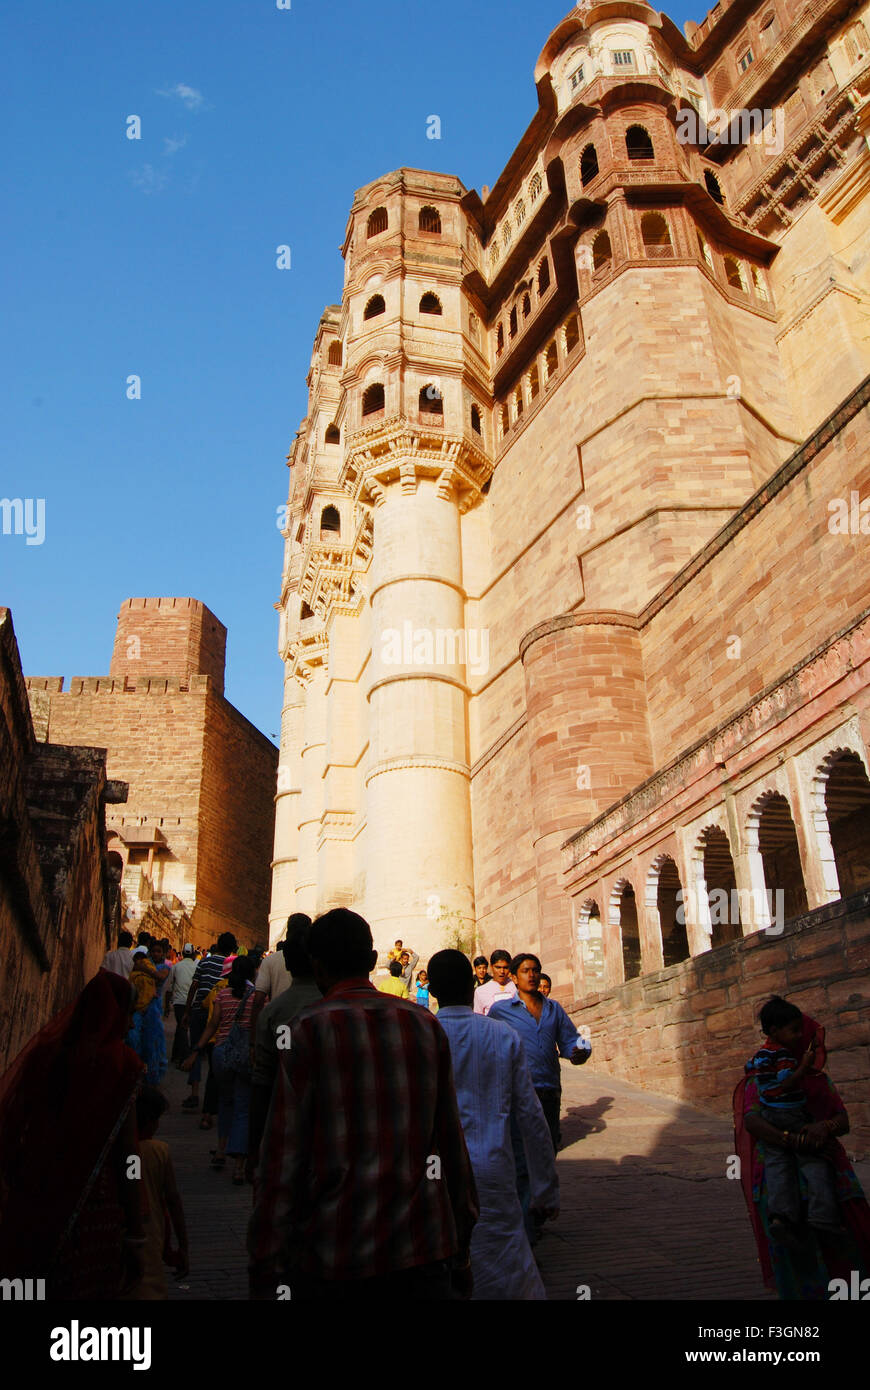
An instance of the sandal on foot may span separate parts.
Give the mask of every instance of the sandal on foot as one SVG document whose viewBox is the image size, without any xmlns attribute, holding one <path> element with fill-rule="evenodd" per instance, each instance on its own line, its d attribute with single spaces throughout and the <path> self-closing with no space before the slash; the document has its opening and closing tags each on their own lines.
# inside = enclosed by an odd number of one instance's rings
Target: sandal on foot
<svg viewBox="0 0 870 1390">
<path fill-rule="evenodd" d="M 210 1130 L 213 1126 L 213 1122 L 211 1116 L 203 1115 L 200 1121 L 199 1128 L 202 1130 Z"/>
<path fill-rule="evenodd" d="M 226 1160 L 225 1156 L 216 1153 L 215 1156 L 210 1159 L 210 1167 L 217 1169 L 221 1169 L 225 1167 Z"/>
</svg>

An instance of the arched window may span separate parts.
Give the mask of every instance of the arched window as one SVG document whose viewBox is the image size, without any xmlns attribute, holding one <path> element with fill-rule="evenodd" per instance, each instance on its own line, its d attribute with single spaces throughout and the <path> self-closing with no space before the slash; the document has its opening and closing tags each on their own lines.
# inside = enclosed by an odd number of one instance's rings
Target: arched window
<svg viewBox="0 0 870 1390">
<path fill-rule="evenodd" d="M 768 301 L 769 297 L 763 274 L 760 268 L 756 266 L 752 269 L 753 282 L 756 293 L 761 300 Z"/>
<path fill-rule="evenodd" d="M 740 264 L 736 258 L 727 255 L 724 259 L 724 264 L 727 282 L 731 286 L 738 289 L 744 288 L 741 272 L 741 268 Z"/>
<path fill-rule="evenodd" d="M 603 933 L 600 910 L 597 902 L 588 899 L 583 905 L 578 915 L 577 932 L 579 943 L 579 952 L 582 962 L 583 981 L 584 993 L 598 992 L 604 988 L 605 972 L 603 946 Z"/>
<path fill-rule="evenodd" d="M 471 427 L 473 431 L 480 435 L 482 434 L 481 412 L 479 408 L 476 404 L 472 404 L 470 413 Z"/>
<path fill-rule="evenodd" d="M 516 336 L 518 329 L 518 319 L 516 306 L 515 306 L 510 310 L 509 319 L 509 334 L 511 338 Z"/>
<path fill-rule="evenodd" d="M 631 125 L 626 132 L 626 149 L 629 159 L 636 160 L 650 160 L 654 158 L 654 151 L 652 141 L 647 131 L 641 125 Z"/>
<path fill-rule="evenodd" d="M 611 901 L 610 911 L 611 925 L 619 929 L 621 943 L 624 977 L 626 981 L 639 977 L 642 969 L 641 953 L 636 900 L 634 890 L 631 884 L 623 880 L 615 886 Z"/>
<path fill-rule="evenodd" d="M 610 266 L 612 261 L 612 251 L 611 242 L 607 230 L 602 230 L 596 236 L 592 244 L 593 271 L 597 271 Z"/>
<path fill-rule="evenodd" d="M 536 172 L 531 178 L 529 186 L 529 195 L 532 203 L 534 203 L 540 195 L 542 190 L 542 182 L 540 174 Z"/>
<path fill-rule="evenodd" d="M 364 320 L 369 320 L 384 313 L 385 311 L 385 303 L 384 299 L 379 293 L 370 298 L 365 307 L 364 314 Z"/>
<path fill-rule="evenodd" d="M 341 531 L 340 515 L 336 507 L 332 505 L 328 505 L 322 511 L 320 525 L 321 539 L 326 535 L 340 535 Z"/>
<path fill-rule="evenodd" d="M 387 230 L 388 224 L 388 215 L 386 207 L 379 207 L 370 214 L 367 224 L 367 238 L 370 238 Z"/>
<path fill-rule="evenodd" d="M 576 316 L 572 315 L 567 321 L 565 325 L 565 345 L 566 355 L 568 355 L 578 346 L 580 339 L 579 327 Z"/>
<path fill-rule="evenodd" d="M 341 366 L 343 362 L 343 352 L 341 342 L 336 340 L 330 344 L 328 354 L 328 364 L 331 366 Z"/>
<path fill-rule="evenodd" d="M 727 834 L 720 827 L 712 826 L 703 830 L 698 847 L 698 890 L 699 908 L 706 902 L 707 913 L 701 912 L 701 925 L 710 929 L 712 949 L 742 936 L 739 900 L 733 859 Z M 705 914 L 709 921 L 704 920 Z"/>
<path fill-rule="evenodd" d="M 770 11 L 761 21 L 760 34 L 760 46 L 762 51 L 767 51 L 777 40 L 779 36 L 779 22 L 775 13 Z"/>
<path fill-rule="evenodd" d="M 531 312 L 531 301 L 529 293 L 527 292 L 523 295 L 522 308 L 523 317 L 526 318 L 530 316 Z"/>
<path fill-rule="evenodd" d="M 418 401 L 420 414 L 443 417 L 443 400 L 439 388 L 432 382 L 420 389 Z"/>
<path fill-rule="evenodd" d="M 514 395 L 515 415 L 517 419 L 522 415 L 524 408 L 524 403 L 521 385 L 519 385 L 515 388 Z"/>
<path fill-rule="evenodd" d="M 870 781 L 860 756 L 855 751 L 845 750 L 838 754 L 830 767 L 824 794 L 825 809 L 841 897 L 849 896 L 870 886 Z"/>
<path fill-rule="evenodd" d="M 581 182 L 584 187 L 594 179 L 599 174 L 599 166 L 595 146 L 590 143 L 582 150 L 580 165 Z"/>
<path fill-rule="evenodd" d="M 704 181 L 708 192 L 713 199 L 720 205 L 724 205 L 724 199 L 720 185 L 718 180 L 711 170 L 707 169 L 704 173 Z"/>
<path fill-rule="evenodd" d="M 558 350 L 555 342 L 551 342 L 547 348 L 545 356 L 546 375 L 548 382 L 558 369 Z"/>
<path fill-rule="evenodd" d="M 505 341 L 504 338 L 504 329 L 502 324 L 497 325 L 496 346 L 496 355 L 501 356 L 504 350 Z"/>
<path fill-rule="evenodd" d="M 469 334 L 473 341 L 479 342 L 480 322 L 478 316 L 472 312 L 469 315 Z"/>
<path fill-rule="evenodd" d="M 439 315 L 443 313 L 441 302 L 437 296 L 431 292 L 427 292 L 422 296 L 419 306 L 419 311 L 424 314 Z"/>
<path fill-rule="evenodd" d="M 429 233 L 440 234 L 442 230 L 441 218 L 439 212 L 435 207 L 429 206 L 425 206 L 420 209 L 418 221 L 419 231 Z"/>
<path fill-rule="evenodd" d="M 517 203 L 515 209 L 515 222 L 518 229 L 525 222 L 526 212 L 525 204 L 521 198 Z"/>
<path fill-rule="evenodd" d="M 670 856 L 662 855 L 653 864 L 647 882 L 647 905 L 657 911 L 662 938 L 663 960 L 665 968 L 686 960 L 690 955 L 684 907 L 685 900 L 676 864 Z"/>
<path fill-rule="evenodd" d="M 333 422 L 327 426 L 325 434 L 325 443 L 330 444 L 340 444 L 340 430 Z"/>
<path fill-rule="evenodd" d="M 368 416 L 383 410 L 385 403 L 385 392 L 383 384 L 378 383 L 370 386 L 363 392 L 362 409 L 363 417 Z"/>
<path fill-rule="evenodd" d="M 720 108 L 723 104 L 732 84 L 729 75 L 724 67 L 720 67 L 712 77 L 710 85 L 713 105 Z"/>
<path fill-rule="evenodd" d="M 503 228 L 502 240 L 504 248 L 507 249 L 510 244 L 512 237 L 512 229 L 509 221 L 506 221 Z"/>
<path fill-rule="evenodd" d="M 540 392 L 540 379 L 537 365 L 535 363 L 531 368 L 528 374 L 529 395 L 531 400 L 534 400 Z"/>
<path fill-rule="evenodd" d="M 501 429 L 502 437 L 506 436 L 510 428 L 510 418 L 508 405 L 506 403 L 502 405 L 500 418 L 501 422 Z"/>
<path fill-rule="evenodd" d="M 787 920 L 807 912 L 807 899 L 797 837 L 787 798 L 779 793 L 772 793 L 765 798 L 757 823 L 757 846 L 762 862 L 765 887 L 767 891 L 769 916 L 775 921 Z"/>
<path fill-rule="evenodd" d="M 538 291 L 539 295 L 543 295 L 549 287 L 551 279 L 550 274 L 550 268 L 548 259 L 545 256 L 541 261 L 538 268 Z"/>
<path fill-rule="evenodd" d="M 714 267 L 711 249 L 705 238 L 700 231 L 696 229 L 699 249 L 703 258 L 711 271 L 714 272 Z"/>
<path fill-rule="evenodd" d="M 652 259 L 670 258 L 674 255 L 667 222 L 663 215 L 654 212 L 644 213 L 641 219 L 641 233 L 646 256 Z"/>
</svg>

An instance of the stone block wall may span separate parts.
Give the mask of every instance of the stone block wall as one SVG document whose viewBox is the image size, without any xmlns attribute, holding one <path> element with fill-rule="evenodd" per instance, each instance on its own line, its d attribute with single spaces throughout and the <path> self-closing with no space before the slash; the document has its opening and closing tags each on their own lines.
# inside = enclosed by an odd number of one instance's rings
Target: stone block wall
<svg viewBox="0 0 870 1390">
<path fill-rule="evenodd" d="M 105 800 L 123 796 L 123 788 L 107 786 L 104 752 L 94 748 L 46 746 L 35 739 L 11 616 L 8 610 L 0 607 L 0 947 L 4 982 L 0 997 L 0 1075 L 35 1031 L 74 999 L 98 969 L 116 927 L 109 893 L 105 849 Z"/>
</svg>

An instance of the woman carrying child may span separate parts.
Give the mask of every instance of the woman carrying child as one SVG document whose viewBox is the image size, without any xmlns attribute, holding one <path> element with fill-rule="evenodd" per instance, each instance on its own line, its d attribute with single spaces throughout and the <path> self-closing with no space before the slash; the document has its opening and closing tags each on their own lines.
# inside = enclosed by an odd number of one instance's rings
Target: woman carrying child
<svg viewBox="0 0 870 1390">
<path fill-rule="evenodd" d="M 839 1138 L 849 1132 L 848 1116 L 836 1088 L 825 1073 L 824 1029 L 793 1005 L 775 996 L 764 1005 L 760 1019 L 766 1042 L 749 1061 L 734 1094 L 735 1141 L 742 1181 L 766 1286 L 775 1289 L 780 1299 L 828 1300 L 833 1278 L 849 1278 L 853 1268 L 870 1274 L 870 1208 Z"/>
</svg>

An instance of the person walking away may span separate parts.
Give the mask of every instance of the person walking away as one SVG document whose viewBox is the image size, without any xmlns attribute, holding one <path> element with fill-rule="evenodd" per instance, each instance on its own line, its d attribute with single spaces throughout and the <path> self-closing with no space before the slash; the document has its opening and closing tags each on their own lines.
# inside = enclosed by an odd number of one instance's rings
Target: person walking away
<svg viewBox="0 0 870 1390">
<path fill-rule="evenodd" d="M 367 921 L 342 907 L 314 921 L 309 946 L 314 975 L 324 997 L 291 1020 L 291 1046 L 282 1052 L 261 1150 L 255 1205 L 249 1229 L 250 1281 L 253 1297 L 275 1298 L 277 1284 L 286 1283 L 293 1299 L 351 1300 L 389 1306 L 397 1299 L 445 1299 L 469 1290 L 469 1242 L 478 1211 L 474 1179 L 457 1109 L 447 1037 L 435 1018 L 409 1001 L 385 996 L 368 979 L 378 960 Z"/>
<path fill-rule="evenodd" d="M 251 1027 L 252 1037 L 256 1035 L 257 1022 L 261 1011 L 266 1004 L 275 1000 L 292 984 L 292 975 L 287 965 L 285 951 L 287 941 L 298 928 L 311 925 L 311 918 L 305 913 L 293 913 L 288 919 L 284 941 L 280 943 L 263 959 L 255 978 L 255 993 L 253 1006 Z"/>
<path fill-rule="evenodd" d="M 246 1176 L 251 1182 L 258 1163 L 262 1136 L 281 1055 L 290 1042 L 290 1023 L 303 1009 L 320 1000 L 322 996 L 313 975 L 313 969 L 308 950 L 311 924 L 304 914 L 295 914 L 297 924 L 287 938 L 284 948 L 285 961 L 293 979 L 292 985 L 263 1009 L 257 1021 L 254 1048 Z"/>
<path fill-rule="evenodd" d="M 448 1036 L 460 1116 L 478 1191 L 480 1215 L 470 1242 L 474 1300 L 540 1300 L 546 1297 L 527 1236 L 518 1193 L 511 1128 L 513 1122 L 519 1132 L 528 1170 L 532 1208 L 543 1219 L 556 1217 L 559 1205 L 558 1177 L 548 1126 L 534 1088 L 518 1033 L 492 1018 L 473 1013 L 474 977 L 468 959 L 459 951 L 443 950 L 430 959 L 430 986 L 439 1003 L 438 1022 Z"/>
<path fill-rule="evenodd" d="M 215 996 L 213 1017 L 184 1065 L 184 1070 L 193 1066 L 199 1053 L 214 1039 L 213 1068 L 219 1091 L 218 1128 L 218 1145 L 211 1167 L 223 1169 L 228 1153 L 235 1161 L 233 1184 L 242 1186 L 247 1153 L 251 1075 L 250 1019 L 253 1002 L 253 963 L 245 956 L 236 956 L 230 969 L 227 986 Z"/>
<path fill-rule="evenodd" d="M 170 971 L 164 960 L 163 946 L 154 940 L 148 952 L 135 954 L 130 980 L 135 996 L 133 1021 L 127 1040 L 146 1065 L 148 1083 L 155 1086 L 162 1080 L 167 1068 L 166 1042 L 162 1018 L 161 991 Z"/>
<path fill-rule="evenodd" d="M 182 1021 L 186 1010 L 186 1003 L 196 966 L 192 944 L 185 944 L 181 958 L 172 966 L 164 990 L 164 1017 L 169 1017 L 170 1008 L 174 1014 L 176 1025 L 170 1062 L 178 1063 L 188 1055 L 191 1049 L 188 1035 Z"/>
<path fill-rule="evenodd" d="M 133 966 L 132 936 L 129 931 L 121 930 L 118 934 L 118 945 L 116 949 L 107 953 L 103 960 L 101 968 L 119 975 L 125 979 L 129 978 Z"/>
<path fill-rule="evenodd" d="M 394 960 L 389 962 L 389 975 L 381 980 L 377 987 L 380 992 L 404 999 L 408 998 L 408 988 L 403 976 L 401 961 Z"/>
<path fill-rule="evenodd" d="M 204 1002 L 207 996 L 221 977 L 226 958 L 237 951 L 237 942 L 234 934 L 226 932 L 219 937 L 215 950 L 205 955 L 197 965 L 190 985 L 185 1012 L 182 1017 L 182 1024 L 191 1039 L 200 1037 L 206 1028 L 208 1020 Z M 182 1105 L 182 1109 L 197 1110 L 199 1103 L 199 1086 L 201 1078 L 201 1053 L 190 1071 L 188 1083 L 192 1094 Z M 202 1129 L 212 1128 L 212 1115 L 203 1113 L 200 1123 Z"/>
</svg>

